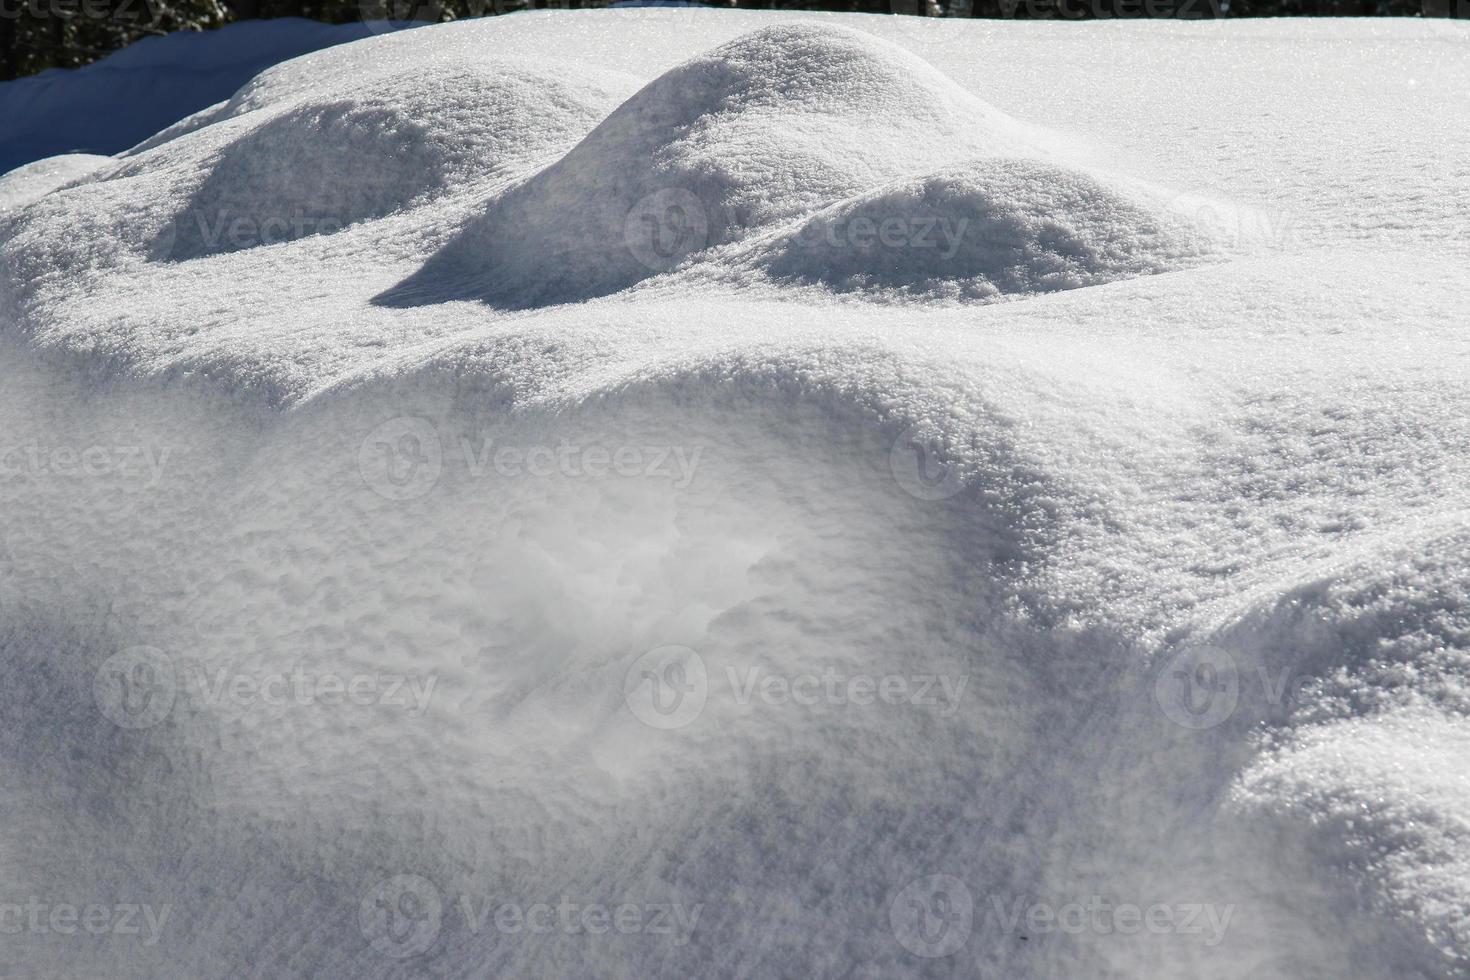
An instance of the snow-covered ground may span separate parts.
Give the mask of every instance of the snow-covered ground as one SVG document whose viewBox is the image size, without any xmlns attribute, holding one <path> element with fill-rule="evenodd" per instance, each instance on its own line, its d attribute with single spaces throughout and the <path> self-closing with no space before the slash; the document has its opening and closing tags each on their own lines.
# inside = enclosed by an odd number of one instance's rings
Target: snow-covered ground
<svg viewBox="0 0 1470 980">
<path fill-rule="evenodd" d="M 0 173 L 55 154 L 90 155 L 120 152 L 183 118 L 226 98 L 260 71 L 278 63 L 318 49 L 414 25 L 408 22 L 374 22 L 331 25 L 295 18 L 247 21 L 206 32 L 179 32 L 145 39 L 77 70 L 54 69 L 0 85 Z M 0 196 L 0 208 L 10 202 Z"/>
<path fill-rule="evenodd" d="M 215 106 L 118 157 L 51 160 L 0 180 L 0 638 L 9 671 L 0 709 L 0 973 L 43 977 L 976 976 L 1008 980 L 1459 977 L 1470 967 L 1470 414 L 1470 28 L 1422 21 L 1027 24 L 672 9 L 522 14 L 374 37 L 280 64 Z"/>
</svg>

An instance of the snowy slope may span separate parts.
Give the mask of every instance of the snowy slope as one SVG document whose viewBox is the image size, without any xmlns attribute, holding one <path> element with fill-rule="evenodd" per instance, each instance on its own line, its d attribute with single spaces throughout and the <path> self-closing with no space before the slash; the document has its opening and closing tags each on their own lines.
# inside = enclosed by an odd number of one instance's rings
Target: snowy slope
<svg viewBox="0 0 1470 980">
<path fill-rule="evenodd" d="M 386 22 L 331 25 L 295 18 L 266 21 L 247 21 L 204 32 L 179 32 L 145 39 L 78 70 L 56 69 L 0 84 L 0 173 L 57 153 L 109 154 L 125 150 L 161 129 L 229 97 L 240 86 L 267 67 L 315 50 L 408 26 Z"/>
<path fill-rule="evenodd" d="M 46 164 L 81 181 L 38 198 L 1 181 L 0 386 L 0 626 L 12 676 L 0 729 L 0 844 L 13 901 L 168 910 L 137 934 L 26 927 L 0 947 L 0 967 L 25 976 L 281 976 L 879 976 L 1305 978 L 1457 977 L 1470 967 L 1470 798 L 1467 709 L 1470 313 L 1470 31 L 1411 21 L 1027 24 L 664 9 L 516 15 L 370 38 L 273 67 L 208 116 L 112 159 Z M 362 682 L 360 704 L 322 682 Z"/>
</svg>

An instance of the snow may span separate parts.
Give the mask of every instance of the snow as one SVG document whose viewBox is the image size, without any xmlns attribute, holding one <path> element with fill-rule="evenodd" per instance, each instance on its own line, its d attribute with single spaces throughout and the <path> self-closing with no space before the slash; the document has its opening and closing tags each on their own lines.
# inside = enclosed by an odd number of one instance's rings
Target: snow
<svg viewBox="0 0 1470 980">
<path fill-rule="evenodd" d="M 156 936 L 25 930 L 0 946 L 0 967 L 23 975 L 288 976 L 725 975 L 1293 978 L 1458 977 L 1470 962 L 1470 804 L 1464 770 L 1466 608 L 1470 134 L 1464 26 L 1410 21 L 1028 24 L 663 8 L 519 14 L 373 37 L 274 66 L 223 103 L 118 157 L 53 160 L 0 182 L 1 637 L 12 670 L 0 733 L 5 901 L 148 906 Z M 330 703 L 322 677 L 373 682 L 370 703 Z M 558 903 L 596 909 L 623 928 L 559 920 Z M 1150 909 L 1172 928 L 1127 928 L 1122 905 Z M 305 695 L 267 699 L 265 681 L 298 675 Z"/>
<path fill-rule="evenodd" d="M 30 203 L 61 187 L 87 175 L 108 164 L 109 158 L 94 154 L 66 154 L 46 158 L 15 168 L 0 176 L 0 211 L 11 210 Z"/>
<path fill-rule="evenodd" d="M 95 155 L 120 152 L 174 123 L 224 99 L 265 68 L 308 52 L 407 26 L 380 22 L 331 25 L 295 18 L 266 21 L 245 21 L 212 31 L 175 33 L 146 38 L 80 69 L 55 69 L 0 84 L 0 118 L 5 121 L 4 139 L 0 141 L 0 174 L 44 157 L 77 151 Z"/>
<path fill-rule="evenodd" d="M 976 160 L 1029 149 L 1024 127 L 964 92 L 933 68 L 894 46 L 841 28 L 787 25 L 751 32 L 669 71 L 627 101 L 556 163 L 493 201 L 486 214 L 383 300 L 391 303 L 481 299 L 506 308 L 529 308 L 613 293 L 671 268 L 693 252 L 735 241 L 832 205 L 794 233 L 785 228 L 763 247 L 773 255 L 753 262 L 778 279 L 835 277 L 843 289 L 859 282 L 913 290 L 937 270 L 946 285 L 984 295 L 1065 288 L 1175 267 L 1164 257 L 1133 252 L 1197 253 L 1183 227 L 1161 246 L 1156 218 L 1133 212 L 1107 188 L 1024 158 L 1001 165 Z M 981 175 L 938 173 L 922 186 L 871 192 L 904 174 L 962 160 Z M 954 269 L 935 270 L 926 249 L 939 244 L 935 229 L 957 244 L 971 221 L 977 222 Z M 897 222 L 874 248 L 851 233 L 890 215 Z M 895 251 L 914 267 L 895 269 Z M 878 197 L 846 201 L 866 190 Z M 892 124 L 873 126 L 874 115 Z"/>
<path fill-rule="evenodd" d="M 379 74 L 369 81 L 372 92 L 349 99 L 301 100 L 285 112 L 221 148 L 189 202 L 189 209 L 169 229 L 168 257 L 172 262 L 260 244 L 266 234 L 293 239 L 309 234 L 328 234 L 350 225 L 432 200 L 452 187 L 514 175 L 549 152 L 566 148 L 615 105 L 617 91 L 630 88 L 631 79 L 571 80 L 555 73 L 518 65 L 462 63 Z M 249 222 L 243 239 L 234 233 L 238 222 Z M 331 165 L 322 159 L 322 147 L 332 148 Z M 280 228 L 273 233 L 268 227 L 273 218 Z"/>
<path fill-rule="evenodd" d="M 1025 159 L 973 161 L 918 178 L 911 178 L 821 210 L 799 226 L 762 243 L 746 261 L 736 263 L 745 277 L 755 268 L 777 282 L 819 282 L 835 291 L 861 290 L 971 300 L 998 299 L 1079 287 L 1189 267 L 1218 250 L 1203 231 L 1162 205 L 1133 200 L 1090 175 Z"/>
</svg>

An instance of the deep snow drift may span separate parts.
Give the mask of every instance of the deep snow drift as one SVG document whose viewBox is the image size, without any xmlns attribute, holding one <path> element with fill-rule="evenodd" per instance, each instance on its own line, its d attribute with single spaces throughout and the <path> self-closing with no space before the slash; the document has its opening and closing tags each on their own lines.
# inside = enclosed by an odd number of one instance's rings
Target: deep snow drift
<svg viewBox="0 0 1470 980">
<path fill-rule="evenodd" d="M 11 682 L 0 704 L 2 973 L 49 976 L 316 976 L 879 976 L 1305 978 L 1459 977 L 1470 964 L 1470 809 L 1465 644 L 1470 633 L 1467 378 L 1470 31 L 1436 23 L 1021 24 L 662 10 L 518 15 L 375 37 L 276 66 L 218 105 L 115 158 L 62 158 L 0 178 L 0 631 Z"/>
<path fill-rule="evenodd" d="M 390 21 L 334 25 L 294 18 L 267 21 L 248 21 L 205 32 L 179 32 L 145 39 L 80 69 L 55 69 L 0 84 L 0 119 L 5 122 L 0 146 L 0 173 L 53 154 L 77 151 L 94 154 L 120 152 L 170 125 L 225 98 L 268 66 L 323 48 L 411 26 Z"/>
<path fill-rule="evenodd" d="M 1032 292 L 1087 284 L 1176 267 L 1200 249 L 1182 228 L 1171 237 L 1108 189 L 1061 169 L 1018 159 L 1000 167 L 984 158 L 1043 152 L 1041 140 L 907 52 L 869 36 L 827 27 L 790 24 L 744 35 L 661 75 L 627 101 L 560 160 L 492 200 L 485 214 L 384 301 L 421 303 L 474 298 L 514 309 L 561 303 L 612 293 L 679 265 L 687 256 L 781 226 L 765 270 L 778 277 L 834 278 L 833 286 L 912 285 L 953 278 L 978 295 Z M 850 231 L 887 218 L 906 224 L 876 243 L 855 242 Z M 962 174 L 938 172 L 920 187 L 888 190 L 885 182 L 964 161 Z M 954 268 L 935 268 L 929 240 L 937 232 L 953 239 L 944 257 Z M 794 229 L 783 227 L 830 204 L 835 208 Z"/>
</svg>

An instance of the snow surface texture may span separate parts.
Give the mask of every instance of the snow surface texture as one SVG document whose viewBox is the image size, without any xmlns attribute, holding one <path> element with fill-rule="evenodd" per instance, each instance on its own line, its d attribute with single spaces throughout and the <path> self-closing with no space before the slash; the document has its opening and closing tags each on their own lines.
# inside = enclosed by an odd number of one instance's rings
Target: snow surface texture
<svg viewBox="0 0 1470 980">
<path fill-rule="evenodd" d="M 406 32 L 327 49 L 267 71 L 230 99 L 119 157 L 58 160 L 5 178 L 0 228 L 1 635 L 10 668 L 0 727 L 0 852 L 6 863 L 0 972 L 45 976 L 877 976 L 1309 978 L 1457 977 L 1470 966 L 1470 803 L 1465 646 L 1470 632 L 1467 370 L 1470 35 L 1462 25 L 1402 22 L 1020 24 L 674 10 L 519 15 Z M 67 930 L 64 906 L 106 908 L 107 928 Z M 359 703 L 333 703 L 322 678 L 376 685 Z M 1148 928 L 1097 909 L 1156 907 Z"/>
<path fill-rule="evenodd" d="M 145 39 L 80 69 L 56 69 L 0 84 L 0 118 L 3 122 L 3 137 L 0 141 L 0 173 L 53 154 L 70 152 L 111 153 L 122 151 L 166 126 L 224 99 L 264 68 L 315 50 L 414 25 L 380 22 L 331 25 L 295 18 L 272 21 L 248 21 L 205 32 L 179 32 Z"/>
</svg>

